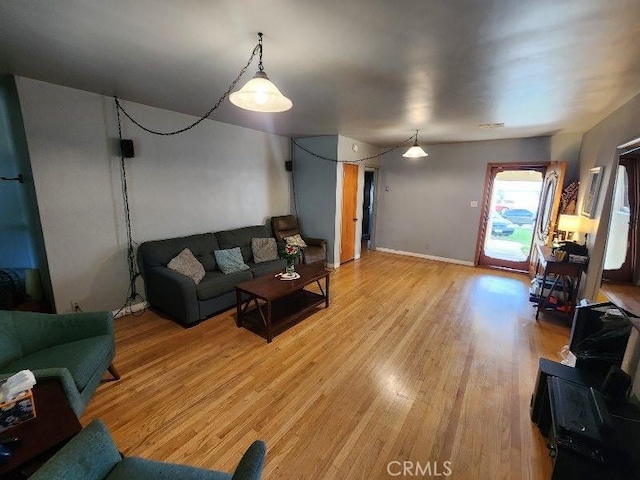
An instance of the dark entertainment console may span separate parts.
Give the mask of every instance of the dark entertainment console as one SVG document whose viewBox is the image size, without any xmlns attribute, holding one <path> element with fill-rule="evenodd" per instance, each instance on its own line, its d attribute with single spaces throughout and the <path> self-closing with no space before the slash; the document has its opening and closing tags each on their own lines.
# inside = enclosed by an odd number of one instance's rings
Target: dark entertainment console
<svg viewBox="0 0 640 480">
<path fill-rule="evenodd" d="M 542 435 L 548 439 L 547 445 L 553 466 L 551 480 L 601 480 L 640 479 L 640 404 L 627 398 L 631 378 L 619 369 L 630 330 L 620 321 L 602 316 L 610 308 L 616 308 L 611 304 L 599 304 L 576 310 L 569 348 L 577 356 L 576 367 L 570 367 L 544 358 L 540 359 L 535 389 L 531 399 L 530 412 L 531 419 L 538 427 Z"/>
<path fill-rule="evenodd" d="M 553 465 L 552 480 L 601 480 L 640 479 L 640 407 L 630 402 L 625 402 L 607 405 L 599 390 L 605 377 L 601 375 L 566 366 L 541 357 L 535 391 L 531 400 L 531 420 L 538 425 L 542 435 L 548 438 L 548 446 Z"/>
</svg>

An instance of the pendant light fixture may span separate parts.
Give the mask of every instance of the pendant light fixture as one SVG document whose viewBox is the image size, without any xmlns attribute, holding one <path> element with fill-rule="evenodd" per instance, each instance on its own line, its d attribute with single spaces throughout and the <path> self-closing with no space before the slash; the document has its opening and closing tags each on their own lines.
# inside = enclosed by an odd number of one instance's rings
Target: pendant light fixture
<svg viewBox="0 0 640 480">
<path fill-rule="evenodd" d="M 229 99 L 234 105 L 247 110 L 259 112 L 283 112 L 292 108 L 293 104 L 291 100 L 283 95 L 279 90 L 269 79 L 263 68 L 262 57 L 263 50 L 262 43 L 262 33 L 258 33 L 259 39 L 257 47 L 259 51 L 259 63 L 258 70 L 252 79 L 250 80 L 238 91 L 231 93 Z"/>
<path fill-rule="evenodd" d="M 415 139 L 413 146 L 408 149 L 403 155 L 403 157 L 414 158 L 427 157 L 428 155 L 419 145 L 417 139 L 418 134 L 418 130 L 416 130 Z"/>
</svg>

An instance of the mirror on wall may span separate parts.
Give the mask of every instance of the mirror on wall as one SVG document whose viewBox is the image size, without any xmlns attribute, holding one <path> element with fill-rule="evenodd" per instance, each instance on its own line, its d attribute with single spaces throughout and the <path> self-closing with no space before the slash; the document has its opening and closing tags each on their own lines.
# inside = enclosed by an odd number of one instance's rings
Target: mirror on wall
<svg viewBox="0 0 640 480">
<path fill-rule="evenodd" d="M 637 284 L 640 277 L 638 269 L 639 265 L 638 256 L 639 249 L 638 222 L 639 214 L 638 203 L 640 195 L 640 149 L 620 155 L 617 169 L 613 196 L 608 235 L 605 252 L 602 277 L 603 282 L 612 282 L 626 284 Z"/>
<path fill-rule="evenodd" d="M 554 211 L 554 202 L 558 185 L 558 175 L 552 171 L 546 177 L 541 198 L 541 202 L 539 217 L 536 227 L 536 232 L 538 237 L 543 243 L 547 242 L 552 222 L 551 222 Z"/>
</svg>

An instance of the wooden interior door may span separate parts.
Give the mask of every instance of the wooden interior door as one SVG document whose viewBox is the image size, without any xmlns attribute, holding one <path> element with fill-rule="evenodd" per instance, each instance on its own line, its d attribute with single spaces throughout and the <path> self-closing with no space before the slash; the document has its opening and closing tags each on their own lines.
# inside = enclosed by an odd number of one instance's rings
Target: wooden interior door
<svg viewBox="0 0 640 480">
<path fill-rule="evenodd" d="M 537 246 L 551 245 L 556 228 L 558 217 L 558 211 L 560 203 L 566 167 L 566 162 L 550 162 L 547 168 L 543 182 L 541 197 L 534 227 L 533 243 L 530 257 L 529 272 L 529 277 L 534 278 L 538 259 Z"/>
<path fill-rule="evenodd" d="M 341 233 L 340 264 L 355 259 L 355 251 L 357 214 L 357 190 L 359 169 L 358 165 L 348 164 L 343 164 L 342 215 Z"/>
</svg>

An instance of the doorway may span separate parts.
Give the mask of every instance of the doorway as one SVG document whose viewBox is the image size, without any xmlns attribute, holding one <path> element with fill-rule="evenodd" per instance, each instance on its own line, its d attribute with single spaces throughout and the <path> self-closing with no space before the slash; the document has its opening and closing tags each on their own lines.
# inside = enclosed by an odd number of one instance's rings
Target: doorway
<svg viewBox="0 0 640 480">
<path fill-rule="evenodd" d="M 488 167 L 483 206 L 483 213 L 478 237 L 477 264 L 482 266 L 508 268 L 520 271 L 527 271 L 530 263 L 531 253 L 546 165 L 542 164 L 525 165 L 519 164 L 489 164 Z"/>
<path fill-rule="evenodd" d="M 354 259 L 355 255 L 357 212 L 357 202 L 359 167 L 357 164 L 342 164 L 343 169 L 342 208 L 341 226 L 340 259 L 341 264 Z"/>
<path fill-rule="evenodd" d="M 374 206 L 375 184 L 375 170 L 365 170 L 364 175 L 363 201 L 362 210 L 362 234 L 361 238 L 362 244 L 362 248 L 371 249 L 372 245 Z"/>
<path fill-rule="evenodd" d="M 603 276 L 603 280 L 619 283 L 634 283 L 637 276 L 638 233 L 637 228 L 639 217 L 638 203 L 640 194 L 640 170 L 637 165 L 640 158 L 640 152 L 636 151 L 621 156 L 616 176 L 608 238 L 605 253 Z"/>
</svg>

